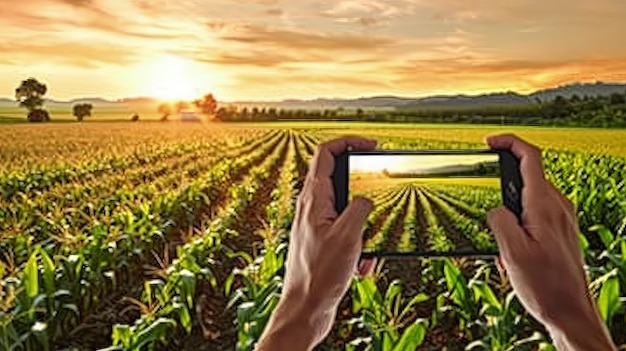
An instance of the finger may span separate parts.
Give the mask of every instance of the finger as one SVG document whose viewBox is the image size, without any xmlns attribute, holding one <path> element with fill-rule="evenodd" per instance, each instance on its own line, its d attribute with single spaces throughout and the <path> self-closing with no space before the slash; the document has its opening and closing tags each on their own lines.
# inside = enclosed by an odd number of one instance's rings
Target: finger
<svg viewBox="0 0 626 351">
<path fill-rule="evenodd" d="M 363 258 L 359 263 L 358 267 L 357 272 L 359 276 L 366 276 L 371 274 L 374 270 L 377 263 L 377 259 L 375 258 Z"/>
<path fill-rule="evenodd" d="M 351 239 L 350 243 L 362 243 L 362 232 L 366 220 L 373 208 L 373 204 L 371 200 L 363 197 L 356 197 L 355 196 L 335 222 L 334 227 L 338 228 L 338 232 L 350 239 Z"/>
<path fill-rule="evenodd" d="M 497 269 L 500 276 L 502 277 L 506 272 L 506 270 L 503 265 L 502 260 L 500 256 L 497 256 L 495 259 L 495 265 Z"/>
<path fill-rule="evenodd" d="M 375 149 L 377 141 L 368 139 L 356 137 L 346 137 L 344 138 L 336 139 L 319 145 L 311 162 L 309 174 L 315 177 L 324 178 L 331 177 L 334 170 L 334 158 L 350 148 L 354 150 L 366 151 Z"/>
<path fill-rule="evenodd" d="M 572 201 L 568 198 L 551 182 L 547 182 L 547 183 L 556 199 L 558 200 L 563 209 L 574 222 L 576 219 L 576 208 Z"/>
<path fill-rule="evenodd" d="M 504 134 L 502 135 L 491 136 L 487 138 L 487 144 L 493 149 L 500 149 L 509 150 L 520 159 L 520 170 L 524 183 L 525 187 L 539 189 L 544 187 L 545 178 L 540 149 L 516 136 L 511 134 Z"/>
<path fill-rule="evenodd" d="M 505 207 L 499 207 L 488 212 L 487 219 L 488 224 L 494 234 L 500 253 L 502 259 L 505 264 L 510 260 L 510 255 L 523 240 L 527 239 L 528 234 L 517 224 L 517 217 Z"/>
<path fill-rule="evenodd" d="M 335 195 L 331 178 L 315 178 L 310 181 L 310 186 L 307 191 L 312 202 L 312 207 L 316 214 L 318 220 L 329 221 L 334 222 L 338 215 L 335 206 Z"/>
</svg>

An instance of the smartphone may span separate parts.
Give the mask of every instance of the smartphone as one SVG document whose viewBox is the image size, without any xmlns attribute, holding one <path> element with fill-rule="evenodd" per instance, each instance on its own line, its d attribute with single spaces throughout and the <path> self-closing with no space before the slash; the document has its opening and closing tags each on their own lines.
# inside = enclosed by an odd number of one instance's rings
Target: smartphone
<svg viewBox="0 0 626 351">
<path fill-rule="evenodd" d="M 392 150 L 388 151 L 349 151 L 336 157 L 333 178 L 335 193 L 335 206 L 338 213 L 342 212 L 354 196 L 366 196 L 374 201 L 374 208 L 366 223 L 363 233 L 363 257 L 460 256 L 492 257 L 498 254 L 497 243 L 486 222 L 486 215 L 489 210 L 504 204 L 521 220 L 522 205 L 521 200 L 522 178 L 519 171 L 519 161 L 509 150 L 425 150 L 421 151 Z"/>
</svg>

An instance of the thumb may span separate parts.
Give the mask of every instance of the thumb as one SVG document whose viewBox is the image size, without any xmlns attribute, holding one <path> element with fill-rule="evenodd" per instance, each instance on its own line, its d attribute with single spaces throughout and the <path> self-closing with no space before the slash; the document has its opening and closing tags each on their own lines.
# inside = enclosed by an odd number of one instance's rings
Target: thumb
<svg viewBox="0 0 626 351">
<path fill-rule="evenodd" d="M 523 230 L 518 224 L 517 217 L 509 210 L 505 207 L 499 207 L 488 212 L 487 217 L 487 221 L 489 226 L 493 232 L 502 258 L 505 264 L 512 249 L 516 247 L 515 242 L 523 239 L 526 235 Z"/>
<path fill-rule="evenodd" d="M 358 196 L 354 197 L 340 217 L 344 216 L 348 218 L 352 221 L 359 223 L 362 227 L 367 219 L 367 218 L 373 209 L 373 203 L 369 198 Z"/>
<path fill-rule="evenodd" d="M 336 220 L 335 225 L 349 231 L 356 231 L 360 234 L 369 214 L 372 212 L 373 206 L 372 201 L 364 197 L 357 196 L 359 197 L 354 197 L 347 207 Z"/>
</svg>

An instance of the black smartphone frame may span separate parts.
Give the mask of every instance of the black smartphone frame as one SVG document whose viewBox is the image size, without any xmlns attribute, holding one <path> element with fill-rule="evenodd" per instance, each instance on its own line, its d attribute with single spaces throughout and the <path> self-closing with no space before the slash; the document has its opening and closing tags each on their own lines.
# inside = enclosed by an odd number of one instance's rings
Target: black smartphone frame
<svg viewBox="0 0 626 351">
<path fill-rule="evenodd" d="M 333 175 L 333 184 L 335 196 L 335 209 L 339 214 L 348 206 L 349 188 L 349 155 L 356 155 L 457 155 L 499 154 L 500 172 L 500 181 L 503 204 L 516 215 L 519 223 L 523 212 L 521 198 L 523 185 L 523 181 L 520 171 L 518 158 L 509 150 L 473 149 L 454 149 L 452 150 L 388 150 L 354 151 L 349 150 L 335 157 L 335 163 Z M 426 257 L 463 257 L 492 258 L 498 255 L 498 251 L 450 252 L 420 251 L 408 252 L 393 252 L 363 252 L 360 257 L 395 258 Z"/>
</svg>

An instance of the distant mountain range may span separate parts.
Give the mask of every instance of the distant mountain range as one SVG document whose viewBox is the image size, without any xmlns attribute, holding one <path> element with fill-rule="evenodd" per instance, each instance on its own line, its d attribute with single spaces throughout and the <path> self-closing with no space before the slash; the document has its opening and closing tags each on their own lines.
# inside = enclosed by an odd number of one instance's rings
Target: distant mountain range
<svg viewBox="0 0 626 351">
<path fill-rule="evenodd" d="M 309 109 L 332 108 L 422 108 L 456 106 L 522 104 L 540 101 L 549 101 L 560 95 L 566 97 L 570 97 L 576 94 L 582 97 L 586 95 L 590 96 L 609 95 L 615 93 L 626 94 L 626 83 L 611 83 L 597 82 L 595 83 L 578 83 L 540 90 L 530 94 L 525 95 L 510 91 L 476 95 L 441 95 L 418 98 L 391 96 L 379 96 L 350 99 L 333 99 L 321 98 L 310 100 L 299 100 L 293 99 L 271 102 L 248 101 L 228 102 L 222 102 L 230 105 L 287 108 L 305 108 Z M 72 105 L 78 103 L 90 103 L 95 106 L 110 105 L 132 105 L 159 104 L 158 100 L 146 97 L 137 97 L 112 101 L 100 98 L 83 98 L 67 101 L 47 100 L 46 105 L 51 106 Z M 15 106 L 15 101 L 11 99 L 0 98 L 0 106 Z"/>
</svg>

